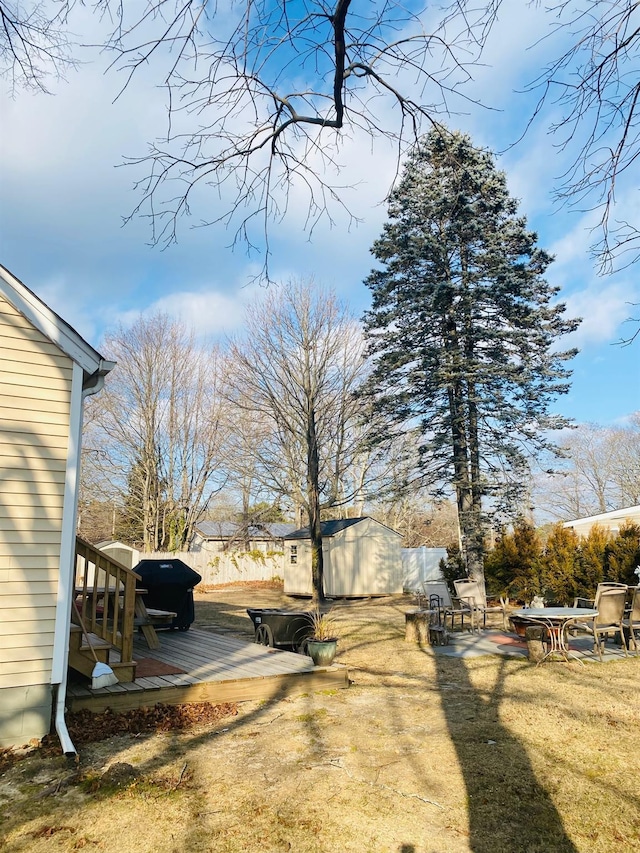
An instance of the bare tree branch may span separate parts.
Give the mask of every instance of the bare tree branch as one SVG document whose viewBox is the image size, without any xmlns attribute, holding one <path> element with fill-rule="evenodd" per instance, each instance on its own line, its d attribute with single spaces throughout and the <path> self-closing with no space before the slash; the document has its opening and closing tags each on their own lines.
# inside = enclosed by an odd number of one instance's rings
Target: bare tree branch
<svg viewBox="0 0 640 853">
<path fill-rule="evenodd" d="M 199 215 L 199 225 L 225 224 L 233 229 L 232 244 L 243 243 L 263 256 L 262 277 L 269 278 L 269 225 L 287 215 L 290 192 L 303 193 L 309 211 L 304 227 L 311 233 L 322 219 L 332 223 L 339 208 L 352 225 L 357 219 L 346 203 L 346 184 L 353 186 L 353 178 L 340 179 L 342 147 L 361 138 L 392 141 L 399 158 L 424 129 L 455 108 L 450 99 L 465 99 L 462 90 L 480 56 L 500 4 L 499 0 L 477 5 L 468 0 L 454 0 L 437 9 L 387 0 L 354 3 L 349 0 L 239 0 L 221 6 L 212 0 L 150 0 L 145 5 L 112 0 L 94 0 L 93 8 L 104 19 L 114 22 L 101 47 L 111 56 L 111 70 L 124 74 L 123 91 L 143 68 L 152 72 L 167 91 L 167 134 L 151 143 L 147 152 L 126 162 L 147 173 L 136 183 L 140 198 L 131 215 L 149 217 L 154 242 L 166 245 L 176 240 L 178 223 L 185 215 L 215 206 L 215 213 Z M 48 65 L 54 70 L 73 60 L 73 44 L 64 31 L 77 0 L 45 0 L 22 4 L 0 0 L 7 35 L 0 50 L 17 75 L 32 85 L 43 85 Z"/>
<path fill-rule="evenodd" d="M 560 179 L 556 194 L 559 201 L 577 209 L 598 211 L 599 216 L 592 250 L 603 274 L 629 266 L 640 259 L 640 231 L 637 225 L 616 218 L 616 204 L 622 188 L 636 190 L 640 149 L 640 87 L 637 58 L 640 45 L 640 4 L 631 0 L 562 0 L 551 5 L 547 11 L 556 19 L 551 33 L 569 40 L 569 45 L 562 54 L 548 65 L 529 89 L 542 91 L 531 120 L 537 119 L 546 104 L 559 107 L 563 114 L 549 128 L 557 136 L 559 149 L 572 153 L 570 165 Z"/>
</svg>

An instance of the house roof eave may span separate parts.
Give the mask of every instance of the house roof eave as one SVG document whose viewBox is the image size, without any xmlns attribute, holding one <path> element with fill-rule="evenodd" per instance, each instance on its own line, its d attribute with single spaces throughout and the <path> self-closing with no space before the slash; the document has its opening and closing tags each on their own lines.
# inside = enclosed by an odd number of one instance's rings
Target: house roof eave
<svg viewBox="0 0 640 853">
<path fill-rule="evenodd" d="M 89 344 L 83 339 L 79 333 L 50 308 L 32 291 L 3 266 L 0 264 L 0 293 L 37 329 L 83 369 L 86 379 L 99 372 L 103 375 L 114 367 L 115 363 L 106 360 Z"/>
</svg>

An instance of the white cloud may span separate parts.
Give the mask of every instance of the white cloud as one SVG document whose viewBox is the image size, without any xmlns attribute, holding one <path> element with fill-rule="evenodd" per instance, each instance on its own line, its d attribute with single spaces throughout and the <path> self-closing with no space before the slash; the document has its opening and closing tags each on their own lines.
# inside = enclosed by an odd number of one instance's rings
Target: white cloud
<svg viewBox="0 0 640 853">
<path fill-rule="evenodd" d="M 567 306 L 567 316 L 583 318 L 581 325 L 576 332 L 564 339 L 563 346 L 576 346 L 581 349 L 602 344 L 612 344 L 618 342 L 627 335 L 624 325 L 634 312 L 632 303 L 640 301 L 640 293 L 636 285 L 628 281 L 607 282 L 606 280 L 597 280 L 585 289 L 566 294 L 562 297 Z"/>
<path fill-rule="evenodd" d="M 125 326 L 132 326 L 139 318 L 141 313 L 145 315 L 159 313 L 163 313 L 182 321 L 200 337 L 210 337 L 232 332 L 241 326 L 246 305 L 255 297 L 257 287 L 253 286 L 239 289 L 232 293 L 225 293 L 215 290 L 185 291 L 175 291 L 164 295 L 147 306 L 142 312 L 130 310 L 118 314 L 115 319 Z"/>
</svg>

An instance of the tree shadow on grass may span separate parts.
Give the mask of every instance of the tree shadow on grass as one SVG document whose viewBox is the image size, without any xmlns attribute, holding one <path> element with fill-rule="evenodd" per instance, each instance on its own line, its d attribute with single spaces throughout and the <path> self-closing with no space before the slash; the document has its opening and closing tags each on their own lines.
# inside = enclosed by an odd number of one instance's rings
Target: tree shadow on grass
<svg viewBox="0 0 640 853">
<path fill-rule="evenodd" d="M 464 660 L 456 660 L 455 676 L 459 690 L 466 697 L 463 703 L 449 701 L 452 673 L 451 668 L 437 667 L 437 676 L 441 693 L 443 709 L 452 743 L 455 748 L 466 788 L 469 823 L 469 845 L 471 850 L 481 853 L 577 853 L 577 849 L 566 833 L 563 823 L 549 792 L 537 777 L 523 744 L 500 722 L 500 708 L 504 693 L 507 663 L 501 661 L 493 688 L 488 692 L 475 689 Z M 533 826 L 538 839 L 534 846 L 523 840 L 531 838 Z"/>
</svg>

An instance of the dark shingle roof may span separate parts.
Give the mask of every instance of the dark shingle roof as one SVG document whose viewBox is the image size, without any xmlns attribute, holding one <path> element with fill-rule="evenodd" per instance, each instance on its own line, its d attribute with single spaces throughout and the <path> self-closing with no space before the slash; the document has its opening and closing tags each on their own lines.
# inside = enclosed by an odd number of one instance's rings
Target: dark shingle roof
<svg viewBox="0 0 640 853">
<path fill-rule="evenodd" d="M 341 519 L 331 520 L 321 522 L 321 533 L 322 537 L 330 537 L 341 531 L 362 521 L 366 520 L 367 517 L 358 517 L 360 518 Z M 308 526 L 294 531 L 283 537 L 288 540 L 293 539 L 306 539 L 310 538 L 310 528 Z"/>
<path fill-rule="evenodd" d="M 242 526 L 235 521 L 202 521 L 197 526 L 197 531 L 205 538 L 230 540 L 242 535 Z M 290 523 L 266 523 L 259 526 L 249 526 L 247 533 L 249 539 L 281 539 L 295 529 L 295 525 Z"/>
</svg>

